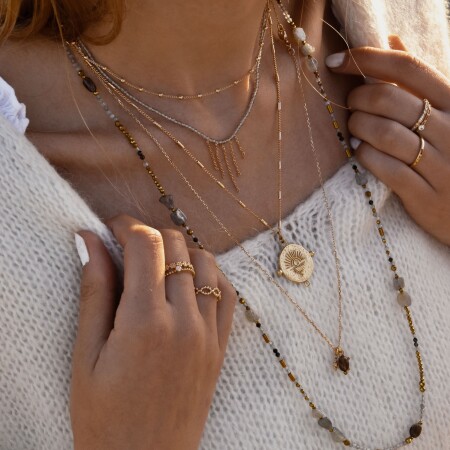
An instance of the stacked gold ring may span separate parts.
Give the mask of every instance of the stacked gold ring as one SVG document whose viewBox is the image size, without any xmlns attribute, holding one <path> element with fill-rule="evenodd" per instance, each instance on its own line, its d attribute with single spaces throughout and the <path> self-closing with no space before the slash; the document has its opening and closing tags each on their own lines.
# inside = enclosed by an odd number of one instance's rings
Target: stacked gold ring
<svg viewBox="0 0 450 450">
<path fill-rule="evenodd" d="M 423 132 L 431 114 L 432 110 L 431 104 L 430 103 L 428 99 L 423 99 L 424 107 L 423 111 L 421 115 L 417 121 L 411 129 L 411 131 L 416 132 Z"/>
<path fill-rule="evenodd" d="M 416 167 L 418 165 L 422 158 L 424 153 L 425 143 L 425 141 L 423 137 L 419 135 L 420 141 L 420 148 L 418 153 L 414 161 L 410 166 L 412 168 Z"/>
<path fill-rule="evenodd" d="M 193 266 L 190 262 L 184 261 L 178 261 L 180 262 L 171 263 L 166 265 L 165 268 L 165 275 L 166 277 L 173 274 L 180 273 L 184 271 L 190 272 L 194 278 L 195 276 L 195 270 Z"/>
<path fill-rule="evenodd" d="M 204 286 L 200 288 L 195 288 L 195 293 L 196 295 L 201 294 L 206 296 L 210 295 L 214 296 L 217 300 L 218 303 L 221 299 L 221 290 L 217 287 L 214 288 L 210 286 Z"/>
</svg>

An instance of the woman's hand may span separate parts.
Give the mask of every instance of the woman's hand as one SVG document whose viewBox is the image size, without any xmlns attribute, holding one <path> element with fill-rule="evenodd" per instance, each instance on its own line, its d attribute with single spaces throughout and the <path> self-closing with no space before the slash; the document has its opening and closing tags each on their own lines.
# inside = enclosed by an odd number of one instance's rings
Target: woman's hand
<svg viewBox="0 0 450 450">
<path fill-rule="evenodd" d="M 400 198 L 409 214 L 420 226 L 445 244 L 450 245 L 450 81 L 435 69 L 416 57 L 408 53 L 398 37 L 392 37 L 391 46 L 397 50 L 383 50 L 372 48 L 352 49 L 353 61 L 348 52 L 327 57 L 327 64 L 335 73 L 358 75 L 363 74 L 386 83 L 367 84 L 356 88 L 348 96 L 348 104 L 352 112 L 348 125 L 349 131 L 356 139 L 352 139 L 352 145 L 356 150 L 355 155 L 361 164 L 392 189 Z M 425 141 L 423 157 L 415 167 L 410 167 L 418 155 L 421 144 L 419 135 L 410 130 L 424 111 L 424 99 L 428 99 L 432 106 L 432 111 L 424 130 L 420 132 Z"/>
<path fill-rule="evenodd" d="M 71 418 L 76 450 L 192 450 L 198 447 L 222 363 L 232 320 L 236 294 L 231 286 L 217 269 L 212 255 L 202 250 L 188 250 L 182 233 L 171 230 L 159 232 L 128 216 L 120 216 L 109 221 L 108 225 L 124 249 L 124 287 L 119 300 L 116 294 L 119 289 L 114 266 L 104 245 L 96 235 L 85 231 L 80 233 L 86 243 L 90 259 L 83 269 L 79 325 L 73 358 L 73 373 L 71 395 Z M 194 279 L 190 272 L 182 271 L 165 277 L 165 264 L 189 260 L 197 271 Z M 219 287 L 223 295 L 219 303 L 213 295 L 195 295 L 194 288 L 204 286 Z"/>
</svg>

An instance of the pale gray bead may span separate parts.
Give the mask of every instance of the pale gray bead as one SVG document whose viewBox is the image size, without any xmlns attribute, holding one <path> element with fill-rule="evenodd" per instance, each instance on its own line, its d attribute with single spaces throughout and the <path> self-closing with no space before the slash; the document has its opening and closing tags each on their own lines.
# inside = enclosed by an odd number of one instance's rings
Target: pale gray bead
<svg viewBox="0 0 450 450">
<path fill-rule="evenodd" d="M 318 71 L 318 61 L 314 58 L 306 58 L 306 64 L 309 71 L 314 72 Z"/>
<path fill-rule="evenodd" d="M 250 310 L 246 310 L 245 314 L 247 319 L 248 320 L 253 323 L 257 323 L 259 320 L 259 316 L 256 312 L 251 309 Z"/>
<path fill-rule="evenodd" d="M 325 413 L 324 413 L 319 409 L 315 408 L 317 409 L 312 410 L 312 414 L 314 418 L 319 419 L 325 417 Z"/>
<path fill-rule="evenodd" d="M 160 197 L 159 201 L 170 210 L 174 209 L 174 203 L 173 196 L 169 194 L 170 195 L 164 195 Z"/>
<path fill-rule="evenodd" d="M 344 434 L 338 429 L 337 428 L 333 428 L 332 437 L 333 441 L 338 442 L 342 442 L 346 440 L 346 438 Z"/>
<path fill-rule="evenodd" d="M 368 183 L 368 176 L 366 172 L 359 172 L 355 174 L 355 179 L 357 184 L 360 185 L 364 185 Z"/>
<path fill-rule="evenodd" d="M 333 428 L 331 420 L 326 417 L 322 417 L 318 422 L 319 426 L 325 429 L 330 430 Z"/>
<path fill-rule="evenodd" d="M 405 306 L 409 306 L 413 303 L 409 294 L 405 292 L 400 292 L 397 297 L 397 300 L 400 306 L 405 307 Z"/>
<path fill-rule="evenodd" d="M 308 56 L 313 54 L 315 50 L 315 48 L 311 45 L 307 43 L 301 47 L 301 51 L 304 56 Z"/>
<path fill-rule="evenodd" d="M 303 28 L 299 27 L 298 27 L 294 29 L 294 34 L 295 40 L 299 43 L 306 41 L 306 34 Z"/>
<path fill-rule="evenodd" d="M 394 287 L 396 290 L 403 289 L 405 286 L 405 280 L 403 278 L 399 277 L 400 278 L 394 278 L 393 285 L 394 283 Z"/>
<path fill-rule="evenodd" d="M 171 213 L 171 218 L 175 225 L 181 226 L 186 223 L 187 219 L 187 217 L 183 212 L 182 210 L 178 209 L 175 210 L 175 211 Z"/>
</svg>

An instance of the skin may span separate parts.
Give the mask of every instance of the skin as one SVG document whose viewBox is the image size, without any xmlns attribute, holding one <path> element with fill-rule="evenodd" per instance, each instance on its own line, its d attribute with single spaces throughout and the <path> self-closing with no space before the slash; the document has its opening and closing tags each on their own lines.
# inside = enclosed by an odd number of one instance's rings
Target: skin
<svg viewBox="0 0 450 450">
<path fill-rule="evenodd" d="M 125 285 L 120 286 L 106 250 L 96 236 L 83 231 L 91 259 L 83 270 L 79 333 L 74 354 L 71 411 L 76 449 L 194 449 L 198 446 L 225 350 L 235 298 L 234 291 L 216 270 L 213 255 L 187 249 L 183 236 L 172 231 L 156 232 L 172 226 L 165 210 L 156 206 L 158 198 L 139 164 L 129 154 L 129 147 L 113 133 L 110 121 L 101 115 L 93 98 L 86 93 L 73 71 L 61 63 L 65 57 L 57 45 L 38 39 L 23 44 L 8 44 L 0 55 L 5 79 L 15 86 L 20 99 L 27 104 L 32 127 L 27 135 L 65 178 L 82 194 L 101 218 L 125 213 L 138 219 L 120 215 L 107 223 L 125 250 Z M 335 102 L 350 105 L 351 111 L 336 109 L 341 125 L 361 141 L 355 153 L 360 162 L 396 192 L 415 221 L 443 243 L 450 244 L 450 189 L 449 136 L 450 87 L 448 80 L 406 52 L 400 40 L 393 39 L 394 50 L 353 49 L 353 55 L 365 75 L 396 84 L 362 85 L 355 66 L 347 56 L 341 66 L 321 73 Z M 130 10 L 119 38 L 105 47 L 92 47 L 95 56 L 133 81 L 165 91 L 197 93 L 240 77 L 251 65 L 253 46 L 264 2 L 260 0 L 244 2 L 216 0 L 214 4 L 201 0 L 194 5 L 174 0 L 155 7 L 152 2 L 129 1 Z M 276 125 L 272 114 L 266 114 L 275 103 L 270 58 L 264 57 L 262 87 L 242 140 L 248 145 L 248 157 L 241 162 L 240 197 L 273 224 L 277 220 L 276 183 Z M 318 185 L 307 137 L 302 110 L 289 58 L 277 41 L 284 99 L 297 99 L 283 102 L 284 125 L 288 131 L 284 144 L 284 185 L 296 189 L 286 189 L 283 216 L 306 198 Z M 244 84 L 204 103 L 177 104 L 151 98 L 154 104 L 217 136 L 225 136 L 249 96 L 249 85 Z M 233 244 L 219 232 L 152 146 L 145 148 L 160 179 L 189 217 L 202 217 L 194 223 L 196 232 L 212 252 L 223 252 Z M 225 196 L 211 188 L 211 183 L 169 145 L 168 150 L 209 204 L 213 204 L 241 242 L 262 230 L 250 216 L 236 213 L 236 205 Z M 328 55 L 345 49 L 333 33 L 321 25 L 321 16 L 331 20 L 325 0 L 311 2 L 291 4 L 294 17 L 301 17 L 322 68 Z M 319 134 L 316 142 L 325 179 L 333 175 L 346 160 L 332 132 Z M 426 154 L 416 171 L 408 167 L 417 154 L 418 136 L 408 130 L 421 114 L 423 97 L 429 98 L 434 108 L 425 132 Z M 315 92 L 307 90 L 309 109 L 316 128 L 329 129 L 329 120 Z M 196 268 L 196 280 L 186 273 L 163 278 L 163 263 L 190 259 Z M 203 144 L 184 131 L 175 129 L 178 138 L 192 148 L 199 159 L 209 161 Z M 220 286 L 224 298 L 218 305 L 209 297 L 193 295 L 194 285 Z M 122 119 L 139 143 L 148 141 L 130 119 Z M 80 110 L 96 140 L 91 137 L 79 115 Z M 89 32 L 100 33 L 104 25 L 99 24 Z M 149 41 L 155 45 L 129 45 Z"/>
</svg>

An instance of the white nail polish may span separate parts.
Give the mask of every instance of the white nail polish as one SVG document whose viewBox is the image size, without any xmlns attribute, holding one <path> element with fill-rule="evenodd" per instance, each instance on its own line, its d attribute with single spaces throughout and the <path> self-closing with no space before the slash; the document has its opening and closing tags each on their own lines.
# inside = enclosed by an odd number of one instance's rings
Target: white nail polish
<svg viewBox="0 0 450 450">
<path fill-rule="evenodd" d="M 362 142 L 360 139 L 353 137 L 351 137 L 350 140 L 350 146 L 355 150 L 359 147 Z"/>
<path fill-rule="evenodd" d="M 340 67 L 343 63 L 345 58 L 345 53 L 338 53 L 330 55 L 325 59 L 325 61 L 326 65 L 330 68 L 336 68 Z"/>
<path fill-rule="evenodd" d="M 90 261 L 88 250 L 84 240 L 79 234 L 75 233 L 75 242 L 77 251 L 81 262 L 83 267 Z"/>
</svg>

